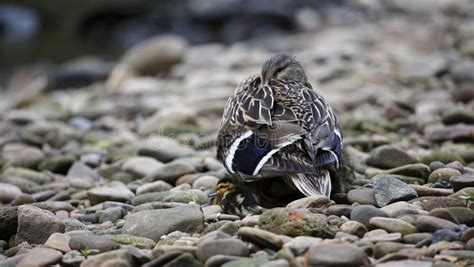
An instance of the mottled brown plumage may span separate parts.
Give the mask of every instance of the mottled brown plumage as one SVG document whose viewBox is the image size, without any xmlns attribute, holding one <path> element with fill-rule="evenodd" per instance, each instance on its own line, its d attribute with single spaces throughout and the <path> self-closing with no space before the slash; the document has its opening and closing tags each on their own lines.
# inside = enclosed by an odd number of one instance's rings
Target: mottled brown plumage
<svg viewBox="0 0 474 267">
<path fill-rule="evenodd" d="M 294 57 L 286 55 L 277 55 L 265 62 L 260 75 L 251 76 L 242 82 L 228 101 L 225 108 L 218 137 L 218 149 L 217 156 L 224 164 L 230 174 L 242 181 L 247 181 L 278 176 L 285 176 L 305 195 L 325 194 L 329 196 L 331 189 L 329 171 L 338 167 L 341 150 L 342 139 L 336 115 L 323 97 L 316 93 L 308 82 L 303 67 Z"/>
</svg>

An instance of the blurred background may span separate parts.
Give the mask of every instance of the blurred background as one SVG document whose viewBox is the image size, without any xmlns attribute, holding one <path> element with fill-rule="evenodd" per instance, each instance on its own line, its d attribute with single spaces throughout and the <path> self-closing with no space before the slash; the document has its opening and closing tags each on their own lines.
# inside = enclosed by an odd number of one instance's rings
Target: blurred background
<svg viewBox="0 0 474 267">
<path fill-rule="evenodd" d="M 77 158 L 86 153 L 96 153 L 103 162 L 110 162 L 143 153 L 143 146 L 149 146 L 150 136 L 161 135 L 180 139 L 182 144 L 190 145 L 193 151 L 213 156 L 213 144 L 225 101 L 240 81 L 249 75 L 259 73 L 262 63 L 274 53 L 291 53 L 302 61 L 314 86 L 334 107 L 338 113 L 344 130 L 346 144 L 358 149 L 354 156 L 362 157 L 373 148 L 385 144 L 398 144 L 420 159 L 438 150 L 453 152 L 468 163 L 474 160 L 472 144 L 474 83 L 474 3 L 470 1 L 446 0 L 433 1 L 381 0 L 227 0 L 223 1 L 203 0 L 157 1 L 139 0 L 29 1 L 25 0 L 9 1 L 1 0 L 0 5 L 0 111 L 3 117 L 0 126 L 0 145 L 18 142 L 38 148 L 48 155 L 71 153 Z M 360 166 L 359 173 L 365 173 L 365 167 Z"/>
</svg>

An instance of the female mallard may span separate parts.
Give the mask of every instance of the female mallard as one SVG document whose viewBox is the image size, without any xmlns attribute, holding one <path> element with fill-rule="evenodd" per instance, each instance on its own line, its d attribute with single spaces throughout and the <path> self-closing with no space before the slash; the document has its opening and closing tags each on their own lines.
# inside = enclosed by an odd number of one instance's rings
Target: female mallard
<svg viewBox="0 0 474 267">
<path fill-rule="evenodd" d="M 222 162 L 229 173 L 240 181 L 251 181 L 257 179 L 270 179 L 274 177 L 284 177 L 291 182 L 306 196 L 317 195 L 325 195 L 329 197 L 331 192 L 331 173 L 339 167 L 342 149 L 342 138 L 337 118 L 333 111 L 324 98 L 314 91 L 308 81 L 304 70 L 300 63 L 292 56 L 286 55 L 275 55 L 263 64 L 261 75 L 253 75 L 242 82 L 227 102 L 222 119 L 217 142 L 217 157 Z"/>
</svg>

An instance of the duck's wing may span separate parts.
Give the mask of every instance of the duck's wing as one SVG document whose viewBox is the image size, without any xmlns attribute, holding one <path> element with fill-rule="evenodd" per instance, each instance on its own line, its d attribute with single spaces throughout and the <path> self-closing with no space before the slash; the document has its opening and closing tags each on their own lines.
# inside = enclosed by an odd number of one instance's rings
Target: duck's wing
<svg viewBox="0 0 474 267">
<path fill-rule="evenodd" d="M 248 78 L 240 84 L 233 95 L 228 100 L 225 107 L 223 117 L 221 123 L 221 127 L 238 128 L 249 128 L 253 129 L 258 127 L 261 125 L 272 125 L 272 115 L 271 115 L 274 103 L 273 93 L 270 87 L 266 86 L 260 86 L 261 81 L 260 76 L 256 75 Z"/>
</svg>

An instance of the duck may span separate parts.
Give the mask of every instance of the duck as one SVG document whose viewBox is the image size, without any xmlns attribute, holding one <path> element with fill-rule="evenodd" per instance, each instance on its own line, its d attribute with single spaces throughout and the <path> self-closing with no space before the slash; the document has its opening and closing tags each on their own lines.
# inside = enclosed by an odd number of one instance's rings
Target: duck
<svg viewBox="0 0 474 267">
<path fill-rule="evenodd" d="M 330 198 L 333 181 L 338 178 L 334 175 L 341 163 L 343 139 L 337 116 L 327 101 L 310 84 L 303 66 L 294 56 L 286 54 L 279 54 L 273 56 L 264 62 L 260 74 L 253 75 L 243 80 L 228 99 L 226 103 L 217 136 L 217 159 L 222 162 L 229 176 L 238 183 L 248 183 L 263 179 L 283 178 L 289 186 L 296 188 L 305 196 L 324 195 Z"/>
</svg>

